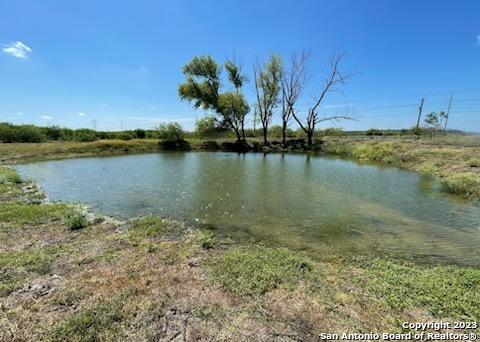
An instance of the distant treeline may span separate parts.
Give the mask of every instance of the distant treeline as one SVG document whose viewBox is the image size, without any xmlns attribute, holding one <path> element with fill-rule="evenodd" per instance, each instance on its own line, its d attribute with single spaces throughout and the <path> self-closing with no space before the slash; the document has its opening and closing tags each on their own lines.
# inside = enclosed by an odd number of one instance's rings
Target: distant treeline
<svg viewBox="0 0 480 342">
<path fill-rule="evenodd" d="M 0 123 L 0 142 L 7 143 L 34 143 L 50 141 L 71 141 L 84 142 L 100 140 L 113 139 L 129 140 L 134 139 L 180 139 L 187 138 L 210 139 L 235 139 L 235 134 L 231 130 L 219 128 L 211 118 L 207 117 L 197 121 L 194 131 L 190 132 L 186 131 L 177 123 L 164 124 L 155 129 L 144 130 L 140 129 L 121 131 L 97 131 L 85 128 L 79 129 L 72 129 L 55 126 L 43 127 L 32 125 L 15 125 L 8 123 Z M 427 133 L 427 129 L 419 131 L 414 129 L 389 130 L 371 129 L 364 131 L 345 131 L 339 128 L 328 128 L 323 130 L 319 130 L 314 133 L 317 138 L 325 136 L 353 136 L 357 135 L 378 136 L 409 135 Z M 305 132 L 300 129 L 294 130 L 288 127 L 285 135 L 289 138 L 305 138 Z M 264 135 L 261 129 L 245 129 L 245 134 L 247 138 L 260 138 Z M 272 126 L 269 131 L 270 138 L 282 138 L 282 126 Z M 460 134 L 463 132 L 457 131 L 449 131 L 449 133 L 456 133 Z"/>
</svg>

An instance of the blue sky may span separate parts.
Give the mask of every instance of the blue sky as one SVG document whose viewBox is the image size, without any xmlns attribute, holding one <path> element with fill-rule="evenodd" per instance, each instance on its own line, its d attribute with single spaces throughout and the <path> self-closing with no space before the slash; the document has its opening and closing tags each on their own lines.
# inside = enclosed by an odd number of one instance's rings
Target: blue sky
<svg viewBox="0 0 480 342">
<path fill-rule="evenodd" d="M 150 128 L 166 121 L 178 121 L 187 129 L 193 128 L 195 118 L 205 114 L 178 100 L 177 88 L 183 77 L 180 68 L 195 55 L 210 54 L 220 62 L 234 56 L 250 75 L 254 60 L 263 60 L 273 53 L 278 53 L 286 59 L 294 52 L 307 48 L 310 52 L 309 69 L 311 76 L 299 109 L 306 109 L 321 86 L 329 54 L 345 51 L 344 70 L 360 72 L 344 87 L 344 94 L 333 94 L 325 103 L 323 110 L 325 114 L 345 112 L 356 114 L 358 121 L 324 125 L 350 129 L 411 127 L 415 124 L 419 99 L 425 97 L 425 112 L 446 110 L 449 94 L 453 91 L 453 103 L 449 127 L 480 132 L 480 2 L 475 0 L 450 1 L 440 0 L 410 0 L 252 1 L 196 1 L 192 0 L 160 1 L 99 1 L 5 0 L 0 3 L 0 121 L 74 127 L 94 127 L 104 130 L 130 129 L 135 127 Z M 253 104 L 253 86 L 250 82 L 245 91 Z"/>
</svg>

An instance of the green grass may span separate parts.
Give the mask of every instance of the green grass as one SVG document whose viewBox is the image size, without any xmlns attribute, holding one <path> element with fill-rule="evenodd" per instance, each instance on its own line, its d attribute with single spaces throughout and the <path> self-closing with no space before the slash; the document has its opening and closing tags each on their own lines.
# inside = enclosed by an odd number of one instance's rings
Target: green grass
<svg viewBox="0 0 480 342">
<path fill-rule="evenodd" d="M 311 264 L 305 259 L 297 255 L 286 249 L 280 248 L 272 248 L 260 246 L 249 246 L 247 247 L 236 247 L 224 253 L 218 260 L 213 267 L 213 273 L 214 279 L 220 283 L 224 289 L 236 294 L 245 295 L 259 295 L 279 286 L 286 285 L 293 285 L 305 277 L 305 274 L 311 272 Z"/>
<path fill-rule="evenodd" d="M 53 254 L 55 253 L 56 249 L 41 249 L 43 250 L 25 249 L 27 250 L 15 251 L 11 251 L 0 253 L 0 269 L 7 268 L 14 268 L 12 269 L 22 268 L 28 271 L 37 272 L 35 273 L 44 274 L 48 272 L 50 267 L 50 264 L 53 258 Z"/>
<path fill-rule="evenodd" d="M 48 222 L 61 220 L 67 216 L 72 210 L 72 206 L 64 203 L 42 204 L 25 204 L 13 202 L 0 202 L 0 222 L 19 224 L 37 224 L 48 223 Z"/>
<path fill-rule="evenodd" d="M 131 224 L 124 236 L 128 240 L 132 242 L 137 243 L 143 240 L 148 239 L 161 237 L 168 234 L 175 234 L 181 231 L 181 227 L 178 223 L 172 222 L 158 217 L 150 216 L 135 219 L 131 221 Z"/>
<path fill-rule="evenodd" d="M 361 266 L 363 273 L 360 277 L 356 278 L 356 283 L 362 287 L 368 295 L 365 299 L 368 303 L 371 298 L 386 304 L 391 308 L 397 310 L 420 308 L 427 309 L 433 316 L 441 318 L 480 320 L 480 269 L 476 268 L 453 266 L 422 266 L 411 263 L 402 263 L 381 259 L 373 259 L 363 262 Z"/>
<path fill-rule="evenodd" d="M 435 176 L 438 172 L 438 167 L 433 163 L 426 163 L 420 166 L 418 171 L 423 175 L 428 176 Z"/>
<path fill-rule="evenodd" d="M 11 183 L 22 183 L 22 179 L 21 178 L 16 171 L 16 170 L 10 168 L 4 167 L 0 167 L 0 184 Z"/>
<path fill-rule="evenodd" d="M 81 342 L 107 340 L 118 340 L 120 332 L 119 324 L 125 317 L 123 310 L 123 299 L 121 295 L 120 297 L 106 301 L 79 313 L 73 315 L 55 327 L 52 332 L 52 341 L 74 341 Z"/>
<path fill-rule="evenodd" d="M 480 166 L 480 158 L 473 158 L 468 161 L 468 166 L 474 168 L 479 168 Z"/>
<path fill-rule="evenodd" d="M 467 198 L 472 198 L 480 196 L 480 177 L 473 173 L 461 173 L 448 176 L 442 180 L 442 184 L 445 190 L 445 191 L 456 194 L 459 194 Z"/>
<path fill-rule="evenodd" d="M 23 281 L 20 277 L 16 276 L 8 276 L 2 277 L 4 276 L 0 277 L 0 298 L 3 297 L 7 296 L 19 288 L 23 286 Z"/>
</svg>

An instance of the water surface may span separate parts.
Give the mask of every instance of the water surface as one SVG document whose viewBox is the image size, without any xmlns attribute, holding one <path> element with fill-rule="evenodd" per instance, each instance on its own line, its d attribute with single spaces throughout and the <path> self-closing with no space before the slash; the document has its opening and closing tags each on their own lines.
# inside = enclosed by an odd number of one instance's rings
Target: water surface
<svg viewBox="0 0 480 342">
<path fill-rule="evenodd" d="M 437 182 L 411 172 L 388 167 L 360 164 L 345 159 L 299 154 L 243 154 L 208 152 L 179 152 L 39 162 L 18 167 L 22 175 L 37 181 L 52 200 L 83 202 L 104 213 L 123 218 L 153 214 L 185 221 L 193 225 L 209 225 L 219 233 L 239 239 L 250 239 L 307 251 L 313 255 L 321 257 L 341 254 L 386 254 L 418 259 L 427 262 L 453 262 L 467 264 L 480 264 L 480 205 L 476 202 L 469 202 L 441 193 Z"/>
</svg>

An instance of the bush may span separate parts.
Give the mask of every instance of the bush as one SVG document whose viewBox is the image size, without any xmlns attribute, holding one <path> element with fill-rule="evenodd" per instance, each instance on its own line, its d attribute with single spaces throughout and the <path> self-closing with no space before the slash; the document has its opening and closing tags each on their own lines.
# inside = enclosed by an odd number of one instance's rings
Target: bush
<svg viewBox="0 0 480 342">
<path fill-rule="evenodd" d="M 4 143 L 10 143 L 14 142 L 14 130 L 12 126 L 13 125 L 11 125 L 7 123 L 0 123 L 0 141 Z"/>
<path fill-rule="evenodd" d="M 71 230 L 76 230 L 80 229 L 85 228 L 88 224 L 87 220 L 84 214 L 76 212 L 69 215 L 68 215 L 66 219 L 66 223 L 67 227 Z"/>
<path fill-rule="evenodd" d="M 120 139 L 123 140 L 130 140 L 134 138 L 135 137 L 132 133 L 126 132 L 122 132 L 120 135 Z"/>
<path fill-rule="evenodd" d="M 46 138 L 41 129 L 32 125 L 23 125 L 19 126 L 15 126 L 13 131 L 13 135 L 14 139 L 13 142 L 20 142 L 25 143 L 27 142 L 32 143 L 36 143 L 40 142 L 45 141 Z"/>
<path fill-rule="evenodd" d="M 96 141 L 98 138 L 96 131 L 89 129 L 78 129 L 74 131 L 73 136 L 73 140 L 77 141 L 82 142 Z"/>
<path fill-rule="evenodd" d="M 215 138 L 221 136 L 225 131 L 225 129 L 218 127 L 216 119 L 212 116 L 208 116 L 203 118 L 202 118 L 196 122 L 195 127 L 195 135 L 199 138 Z"/>
<path fill-rule="evenodd" d="M 174 123 L 165 124 L 161 124 L 157 129 L 159 134 L 159 138 L 162 139 L 169 141 L 179 141 L 184 139 L 185 135 L 185 133 L 179 123 L 174 122 Z"/>
<path fill-rule="evenodd" d="M 328 128 L 324 130 L 323 131 L 323 135 L 328 136 L 342 136 L 343 134 L 343 133 L 342 129 L 338 128 Z"/>
<path fill-rule="evenodd" d="M 367 130 L 366 133 L 367 136 L 380 136 L 384 135 L 384 132 L 380 130 L 376 129 L 372 129 L 374 128 Z"/>
<path fill-rule="evenodd" d="M 145 130 L 141 129 L 136 129 L 134 132 L 136 138 L 139 139 L 143 139 L 146 137 L 146 133 Z"/>
</svg>

